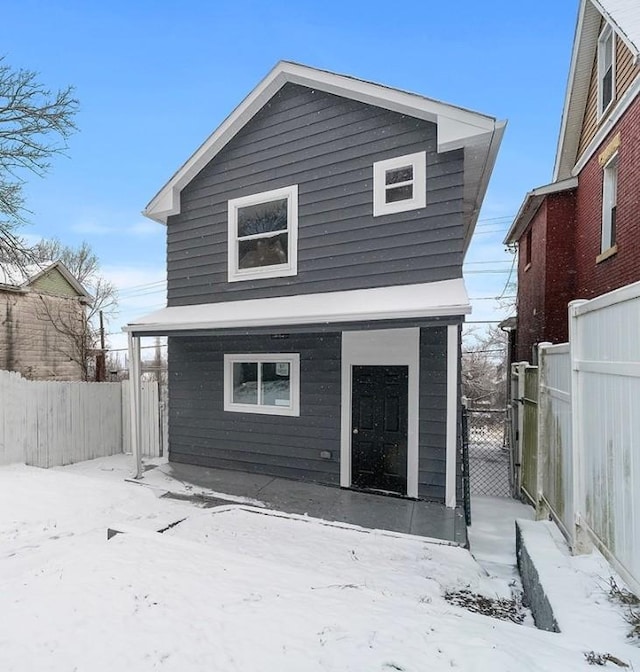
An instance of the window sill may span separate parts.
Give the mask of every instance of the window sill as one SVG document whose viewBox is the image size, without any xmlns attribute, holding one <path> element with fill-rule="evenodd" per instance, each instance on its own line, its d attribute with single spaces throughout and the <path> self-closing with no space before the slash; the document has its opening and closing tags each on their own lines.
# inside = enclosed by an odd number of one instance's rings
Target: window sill
<svg viewBox="0 0 640 672">
<path fill-rule="evenodd" d="M 529 263 L 526 264 L 524 268 L 524 272 L 526 272 L 530 269 L 532 265 L 530 261 Z"/>
<path fill-rule="evenodd" d="M 617 245 L 613 245 L 613 246 L 604 251 L 596 257 L 596 265 L 614 256 L 617 252 Z"/>
</svg>

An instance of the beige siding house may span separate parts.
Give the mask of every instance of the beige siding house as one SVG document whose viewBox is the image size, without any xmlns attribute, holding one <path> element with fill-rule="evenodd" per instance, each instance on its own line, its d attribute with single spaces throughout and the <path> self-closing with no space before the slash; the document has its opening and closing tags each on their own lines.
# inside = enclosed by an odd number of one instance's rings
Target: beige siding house
<svg viewBox="0 0 640 672">
<path fill-rule="evenodd" d="M 85 306 L 91 302 L 91 296 L 60 261 L 23 268 L 7 265 L 0 266 L 0 369 L 19 372 L 25 378 L 37 380 L 79 380 L 83 378 L 82 355 L 82 343 L 85 330 Z"/>
</svg>

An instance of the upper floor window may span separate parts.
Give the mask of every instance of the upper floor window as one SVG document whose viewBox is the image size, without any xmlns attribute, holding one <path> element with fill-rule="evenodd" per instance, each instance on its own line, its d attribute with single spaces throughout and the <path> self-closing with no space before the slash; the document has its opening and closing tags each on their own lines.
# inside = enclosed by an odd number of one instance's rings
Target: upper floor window
<svg viewBox="0 0 640 672">
<path fill-rule="evenodd" d="M 532 228 L 530 227 L 526 235 L 525 260 L 525 270 L 531 266 L 532 260 L 532 247 L 533 243 L 532 236 Z"/>
<path fill-rule="evenodd" d="M 426 207 L 426 152 L 419 152 L 414 154 L 407 155 L 377 162 L 373 166 L 373 187 L 374 191 L 373 208 L 374 216 L 396 213 Z"/>
<path fill-rule="evenodd" d="M 601 33 L 598 42 L 598 112 L 601 116 L 613 101 L 615 93 L 615 35 L 610 26 L 607 25 Z"/>
<path fill-rule="evenodd" d="M 297 274 L 298 189 L 296 185 L 229 200 L 228 205 L 228 278 L 230 282 L 252 279 L 290 276 Z"/>
<path fill-rule="evenodd" d="M 618 165 L 618 155 L 617 153 L 605 164 L 603 172 L 603 209 L 602 220 L 601 253 L 614 247 L 616 240 L 616 221 L 617 199 Z"/>
</svg>

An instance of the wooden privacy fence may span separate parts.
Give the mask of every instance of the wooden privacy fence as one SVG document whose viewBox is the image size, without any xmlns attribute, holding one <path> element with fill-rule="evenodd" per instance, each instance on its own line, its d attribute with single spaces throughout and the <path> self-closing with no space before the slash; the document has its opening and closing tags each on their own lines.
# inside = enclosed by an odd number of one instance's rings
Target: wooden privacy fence
<svg viewBox="0 0 640 672">
<path fill-rule="evenodd" d="M 569 307 L 569 343 L 559 345 L 541 344 L 539 348 L 539 380 L 537 388 L 538 403 L 536 416 L 519 413 L 522 425 L 520 436 L 537 433 L 537 442 L 523 445 L 521 490 L 536 504 L 540 518 L 551 514 L 575 552 L 586 551 L 594 542 L 636 592 L 640 591 L 640 339 L 640 282 L 591 300 L 572 302 Z M 521 365 L 516 363 L 513 374 L 518 378 Z M 535 456 L 525 454 L 529 449 L 535 451 Z"/>
<path fill-rule="evenodd" d="M 112 383 L 60 382 L 30 381 L 13 372 L 0 371 L 0 464 L 21 463 L 41 467 L 58 466 L 115 454 L 127 451 L 129 444 L 129 429 L 128 381 Z M 157 382 L 145 382 L 143 386 L 142 399 L 143 455 L 156 456 L 160 454 L 160 424 Z"/>
</svg>

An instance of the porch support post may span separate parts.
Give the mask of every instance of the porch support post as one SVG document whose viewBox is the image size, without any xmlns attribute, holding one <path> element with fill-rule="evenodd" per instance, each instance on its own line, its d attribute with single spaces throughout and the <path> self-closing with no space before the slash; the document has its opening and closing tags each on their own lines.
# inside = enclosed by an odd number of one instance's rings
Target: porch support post
<svg viewBox="0 0 640 672">
<path fill-rule="evenodd" d="M 457 447 L 458 433 L 458 367 L 459 345 L 459 325 L 447 325 L 447 375 L 446 398 L 446 470 L 445 493 L 445 505 L 450 508 L 455 508 L 456 504 Z"/>
<path fill-rule="evenodd" d="M 141 368 L 140 345 L 140 338 L 129 332 L 128 337 L 129 367 L 130 403 L 130 409 L 131 419 L 130 424 L 132 453 L 133 453 L 135 465 L 134 478 L 141 478 L 142 472 L 141 449 L 141 415 L 140 410 L 141 388 Z"/>
</svg>

